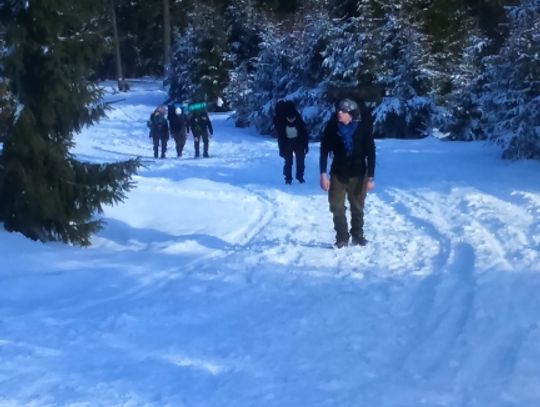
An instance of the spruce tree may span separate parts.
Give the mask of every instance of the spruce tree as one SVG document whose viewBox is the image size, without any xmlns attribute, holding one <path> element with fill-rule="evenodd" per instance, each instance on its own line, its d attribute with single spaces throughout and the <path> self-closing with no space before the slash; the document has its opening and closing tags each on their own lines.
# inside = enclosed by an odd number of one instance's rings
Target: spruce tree
<svg viewBox="0 0 540 407">
<path fill-rule="evenodd" d="M 181 35 L 177 34 L 172 47 L 172 51 L 171 64 L 169 70 L 169 97 L 174 100 L 181 102 L 186 102 L 190 100 L 194 92 L 194 80 L 192 73 L 195 67 L 195 58 L 197 50 L 197 34 L 193 26 L 189 25 Z"/>
<path fill-rule="evenodd" d="M 387 4 L 385 8 L 385 24 L 382 30 L 381 45 L 382 68 L 379 73 L 378 81 L 385 87 L 385 96 L 379 106 L 374 110 L 374 125 L 376 134 L 402 138 L 416 137 L 423 135 L 433 108 L 430 92 L 432 87 L 432 72 L 428 67 L 433 65 L 429 51 L 430 47 L 429 39 L 422 29 L 422 0 L 405 0 L 397 3 Z"/>
<path fill-rule="evenodd" d="M 7 134 L 8 134 L 12 126 L 15 110 L 16 107 L 14 97 L 9 88 L 9 82 L 3 72 L 3 66 L 0 62 L 0 142 L 2 142 Z M 3 26 L 0 21 L 0 60 L 1 62 L 5 56 L 7 51 L 5 44 L 5 31 Z"/>
<path fill-rule="evenodd" d="M 483 59 L 490 44 L 490 40 L 483 36 L 480 30 L 472 25 L 469 29 L 469 36 L 466 41 L 459 63 L 450 75 L 451 85 L 451 90 L 445 97 L 445 105 L 444 114 L 434 120 L 440 121 L 434 124 L 444 132 L 448 132 L 451 139 L 456 140 L 479 140 L 485 138 L 485 132 L 481 122 L 480 97 L 485 80 Z"/>
<path fill-rule="evenodd" d="M 482 96 L 482 105 L 484 124 L 491 136 L 503 149 L 503 158 L 514 159 L 540 159 L 540 132 L 539 128 L 540 118 L 540 87 L 540 3 L 536 0 L 522 0 L 520 5 L 508 8 L 510 21 L 510 34 L 498 55 L 486 59 L 488 63 L 486 92 Z"/>
<path fill-rule="evenodd" d="M 223 90 L 227 84 L 228 80 L 228 49 L 225 25 L 222 13 L 216 13 L 216 10 L 201 4 L 197 6 L 193 16 L 193 24 L 197 25 L 199 29 L 199 34 L 197 40 L 197 51 L 195 57 L 193 74 L 195 85 L 193 98 L 199 100 L 210 101 L 214 101 L 223 94 Z"/>
<path fill-rule="evenodd" d="M 259 44 L 261 40 L 259 33 L 263 27 L 260 14 L 255 8 L 252 0 L 232 0 L 226 10 L 227 32 L 230 51 L 230 60 L 231 66 L 228 83 L 224 91 L 224 95 L 228 104 L 234 109 L 234 116 L 236 127 L 246 127 L 249 123 L 249 115 L 251 108 L 249 100 L 255 69 L 255 61 L 259 51 Z"/>
<path fill-rule="evenodd" d="M 169 76 L 170 88 L 169 93 L 171 97 L 180 100 L 214 101 L 223 94 L 223 90 L 228 82 L 228 50 L 224 20 L 211 6 L 200 4 L 189 15 L 190 19 L 188 27 L 181 33 L 176 35 Z"/>
<path fill-rule="evenodd" d="M 28 2 L 15 0 L 1 6 L 0 19 L 6 26 L 6 42 L 10 52 L 2 63 L 17 101 L 18 109 L 11 132 L 7 135 L 0 159 L 0 218 L 6 230 L 19 232 L 32 239 L 43 241 L 61 241 L 85 246 L 90 244 L 91 235 L 102 226 L 102 221 L 95 216 L 103 211 L 103 205 L 121 202 L 134 184 L 131 179 L 139 164 L 138 160 L 109 164 L 96 164 L 80 161 L 69 151 L 74 145 L 74 134 L 97 121 L 104 113 L 105 107 L 101 102 L 101 89 L 89 80 L 101 49 L 103 21 L 98 17 L 104 15 L 104 3 L 94 0 L 44 0 Z"/>
</svg>

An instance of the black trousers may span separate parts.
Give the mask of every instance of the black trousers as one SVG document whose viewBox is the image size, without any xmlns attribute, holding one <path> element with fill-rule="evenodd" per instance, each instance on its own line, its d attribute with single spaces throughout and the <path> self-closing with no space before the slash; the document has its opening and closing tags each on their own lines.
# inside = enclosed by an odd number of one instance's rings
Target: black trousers
<svg viewBox="0 0 540 407">
<path fill-rule="evenodd" d="M 206 132 L 202 132 L 204 133 L 198 134 L 193 133 L 194 139 L 195 157 L 199 157 L 200 153 L 200 141 L 202 137 L 203 145 L 203 156 L 208 157 L 209 141 L 209 134 Z"/>
<path fill-rule="evenodd" d="M 296 169 L 295 176 L 297 180 L 303 179 L 304 175 L 305 167 L 305 148 L 303 144 L 297 139 L 288 139 L 283 142 L 282 149 L 282 155 L 285 161 L 283 168 L 283 174 L 286 181 L 292 181 L 292 173 L 293 161 L 296 160 Z"/>
<path fill-rule="evenodd" d="M 175 141 L 175 145 L 178 158 L 179 157 L 181 157 L 183 152 L 184 147 L 186 142 L 186 133 L 184 132 L 179 131 L 177 132 L 173 132 L 173 137 Z"/>
<path fill-rule="evenodd" d="M 167 146 L 168 138 L 162 137 L 164 138 L 156 137 L 152 137 L 153 141 L 153 145 L 154 157 L 158 159 L 158 154 L 160 146 L 161 146 L 161 158 L 165 158 L 165 155 L 167 150 Z"/>
</svg>

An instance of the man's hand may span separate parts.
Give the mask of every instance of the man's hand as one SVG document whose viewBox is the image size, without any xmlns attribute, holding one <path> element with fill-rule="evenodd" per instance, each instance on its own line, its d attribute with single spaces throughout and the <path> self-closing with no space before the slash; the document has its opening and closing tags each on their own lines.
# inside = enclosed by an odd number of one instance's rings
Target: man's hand
<svg viewBox="0 0 540 407">
<path fill-rule="evenodd" d="M 325 191 L 328 191 L 330 186 L 330 182 L 326 173 L 321 173 L 320 176 L 320 184 L 321 188 Z"/>
</svg>

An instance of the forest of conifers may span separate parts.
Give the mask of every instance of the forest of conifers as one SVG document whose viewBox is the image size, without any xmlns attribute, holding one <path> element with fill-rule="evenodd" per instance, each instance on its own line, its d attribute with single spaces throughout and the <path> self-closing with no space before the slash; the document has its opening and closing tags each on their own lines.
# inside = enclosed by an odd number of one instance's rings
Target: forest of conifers
<svg viewBox="0 0 540 407">
<path fill-rule="evenodd" d="M 103 40 L 92 67 L 92 80 L 131 78 L 149 75 L 163 77 L 173 100 L 213 100 L 219 96 L 226 101 L 226 108 L 234 110 L 238 126 L 254 125 L 263 134 L 271 133 L 273 107 L 280 98 L 292 99 L 304 114 L 312 136 L 316 138 L 336 99 L 344 95 L 365 101 L 371 107 L 377 137 L 418 138 L 436 130 L 450 139 L 466 140 L 493 139 L 500 143 L 505 158 L 539 158 L 538 136 L 540 79 L 539 0 L 304 0 L 216 0 L 210 1 L 176 0 L 101 0 L 92 2 L 93 6 L 75 5 L 62 1 L 42 0 L 53 8 L 64 3 L 86 14 Z M 11 5 L 24 2 L 4 0 Z"/>
</svg>

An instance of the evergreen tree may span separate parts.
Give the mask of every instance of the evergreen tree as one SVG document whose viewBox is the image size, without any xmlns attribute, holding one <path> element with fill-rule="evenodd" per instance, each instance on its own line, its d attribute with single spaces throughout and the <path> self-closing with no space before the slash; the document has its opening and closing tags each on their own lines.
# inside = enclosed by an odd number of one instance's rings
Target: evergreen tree
<svg viewBox="0 0 540 407">
<path fill-rule="evenodd" d="M 0 142 L 4 141 L 4 138 L 11 130 L 13 122 L 15 110 L 16 107 L 14 97 L 9 88 L 9 82 L 5 75 L 2 62 L 6 55 L 7 51 L 4 38 L 5 38 L 5 30 L 0 20 Z"/>
<path fill-rule="evenodd" d="M 171 60 L 171 65 L 169 71 L 169 95 L 171 99 L 182 102 L 189 101 L 194 93 L 194 79 L 191 75 L 195 68 L 195 60 L 197 49 L 197 34 L 193 25 L 189 25 L 182 35 L 176 33 L 174 42 L 172 47 L 173 49 Z"/>
<path fill-rule="evenodd" d="M 170 96 L 176 98 L 209 101 L 213 101 L 222 95 L 224 89 L 228 82 L 228 51 L 225 26 L 222 14 L 217 13 L 211 6 L 200 4 L 190 13 L 190 23 L 183 35 L 177 33 L 170 71 Z"/>
<path fill-rule="evenodd" d="M 195 59 L 195 67 L 193 74 L 195 81 L 195 89 L 193 97 L 198 100 L 214 101 L 223 94 L 223 90 L 228 82 L 229 51 L 227 42 L 226 31 L 223 18 L 223 14 L 216 15 L 212 8 L 199 5 L 194 20 L 202 29 L 198 38 L 197 46 L 197 53 Z"/>
<path fill-rule="evenodd" d="M 459 63 L 450 76 L 451 84 L 451 91 L 446 96 L 445 104 L 446 108 L 440 116 L 436 118 L 434 124 L 444 132 L 448 132 L 450 138 L 454 140 L 480 140 L 485 138 L 485 132 L 481 122 L 481 116 L 480 97 L 485 80 L 483 60 L 491 42 L 487 38 L 482 36 L 481 31 L 475 27 L 470 27 L 470 35 L 465 44 Z"/>
<path fill-rule="evenodd" d="M 288 45 L 285 36 L 278 35 L 278 30 L 269 23 L 267 29 L 262 33 L 262 41 L 260 45 L 261 51 L 255 62 L 255 70 L 248 101 L 249 107 L 247 110 L 248 118 L 240 118 L 255 126 L 261 134 L 269 134 L 272 130 L 272 123 L 273 107 L 278 99 L 286 96 L 285 86 L 288 80 L 287 69 L 289 66 L 289 60 L 287 54 Z"/>
<path fill-rule="evenodd" d="M 234 110 L 235 125 L 242 127 L 249 125 L 249 116 L 251 107 L 249 101 L 249 97 L 254 76 L 256 58 L 259 53 L 259 44 L 261 40 L 259 32 L 263 31 L 261 15 L 253 5 L 253 0 L 232 0 L 226 11 L 227 31 L 230 54 L 231 68 L 229 74 L 229 81 L 224 91 L 225 99 Z"/>
<path fill-rule="evenodd" d="M 522 0 L 521 5 L 509 8 L 509 14 L 511 23 L 509 36 L 498 55 L 489 58 L 488 81 L 486 92 L 482 97 L 482 106 L 484 114 L 485 124 L 491 137 L 503 148 L 503 157 L 511 159 L 540 159 L 540 3 L 536 0 Z"/>
<path fill-rule="evenodd" d="M 325 69 L 326 77 L 331 87 L 347 89 L 374 84 L 380 68 L 380 46 L 378 39 L 381 30 L 380 21 L 376 14 L 372 0 L 359 0 L 356 4 L 358 16 L 344 19 L 333 19 L 323 34 L 322 40 L 326 45 L 321 54 L 323 58 L 322 65 Z"/>
<path fill-rule="evenodd" d="M 463 5 L 463 0 L 434 0 L 429 6 L 423 10 L 423 22 L 422 29 L 425 33 L 430 47 L 430 55 L 428 68 L 431 73 L 430 95 L 438 102 L 442 104 L 446 96 L 453 90 L 455 74 L 459 74 L 459 69 L 463 55 L 464 45 L 474 35 L 479 38 L 481 37 L 476 20 L 472 17 L 469 8 Z"/>
<path fill-rule="evenodd" d="M 326 96 L 327 85 L 321 67 L 323 59 L 321 52 L 325 45 L 321 40 L 322 34 L 328 30 L 330 20 L 326 11 L 326 1 L 304 1 L 298 12 L 279 22 L 268 21 L 267 29 L 263 31 L 260 56 L 256 59 L 256 69 L 251 94 L 250 121 L 262 134 L 271 133 L 273 129 L 272 119 L 275 104 L 281 99 L 292 100 L 303 116 L 311 135 L 318 135 L 322 124 L 328 116 L 330 104 Z"/>
<path fill-rule="evenodd" d="M 382 30 L 382 44 L 381 48 L 382 66 L 378 80 L 385 87 L 385 96 L 379 106 L 374 110 L 374 126 L 376 134 L 393 137 L 417 137 L 423 134 L 429 125 L 430 118 L 434 108 L 430 95 L 432 80 L 432 72 L 428 67 L 432 64 L 429 41 L 422 29 L 423 16 L 421 0 L 405 0 L 398 3 L 393 3 L 385 6 L 385 25 Z"/>
<path fill-rule="evenodd" d="M 102 221 L 94 216 L 102 211 L 103 205 L 121 202 L 133 184 L 131 177 L 139 165 L 138 160 L 112 164 L 92 164 L 79 161 L 69 152 L 73 145 L 73 134 L 96 121 L 105 112 L 101 101 L 101 90 L 89 80 L 102 43 L 101 29 L 103 22 L 97 17 L 104 15 L 104 4 L 95 0 L 42 0 L 38 2 L 14 1 L 3 5 L 0 11 L 0 19 L 6 26 L 6 42 L 11 51 L 5 58 L 4 66 L 18 104 L 18 110 L 11 133 L 6 138 L 0 160 L 0 219 L 7 231 L 17 231 L 32 239 L 44 241 L 53 240 L 89 246 L 91 235 L 101 227 Z"/>
</svg>

